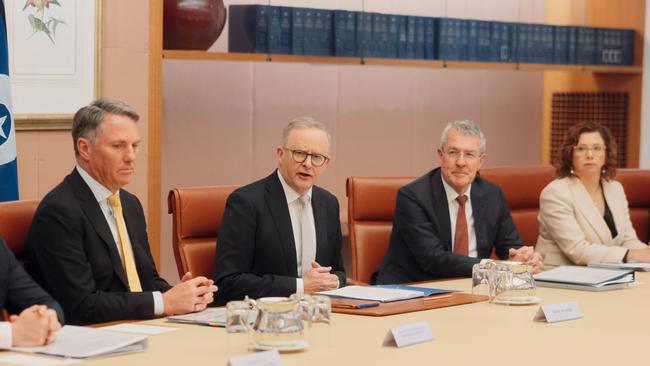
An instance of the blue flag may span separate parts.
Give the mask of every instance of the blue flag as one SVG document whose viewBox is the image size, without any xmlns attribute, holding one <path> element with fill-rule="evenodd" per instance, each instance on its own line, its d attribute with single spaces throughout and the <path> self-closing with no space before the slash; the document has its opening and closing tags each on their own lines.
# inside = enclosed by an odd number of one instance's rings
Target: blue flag
<svg viewBox="0 0 650 366">
<path fill-rule="evenodd" d="M 16 138 L 13 117 L 11 111 L 11 100 L 9 75 L 7 33 L 6 24 L 6 18 L 4 2 L 0 0 L 0 201 L 18 200 L 17 160 L 16 149 Z"/>
</svg>

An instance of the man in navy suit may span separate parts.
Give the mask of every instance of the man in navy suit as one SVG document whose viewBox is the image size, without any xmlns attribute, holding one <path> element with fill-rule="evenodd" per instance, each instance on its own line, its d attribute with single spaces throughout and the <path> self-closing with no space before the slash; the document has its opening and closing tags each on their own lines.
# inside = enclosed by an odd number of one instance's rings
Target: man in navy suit
<svg viewBox="0 0 650 366">
<path fill-rule="evenodd" d="M 247 296 L 254 298 L 269 296 L 287 296 L 294 293 L 312 293 L 318 291 L 334 289 L 346 284 L 341 255 L 341 236 L 338 201 L 332 194 L 314 185 L 329 161 L 330 137 L 323 124 L 311 118 L 300 118 L 289 123 L 284 129 L 282 145 L 277 147 L 278 169 L 265 178 L 234 191 L 228 198 L 216 249 L 215 270 L 215 279 L 220 290 L 217 296 L 217 304 Z"/>
<path fill-rule="evenodd" d="M 440 161 L 440 166 L 399 190 L 389 247 L 383 263 L 374 279 L 377 284 L 389 284 L 422 281 L 436 278 L 463 277 L 471 276 L 473 265 L 490 257 L 493 247 L 498 258 L 535 263 L 536 272 L 542 268 L 541 256 L 530 247 L 523 246 L 512 220 L 505 197 L 499 187 L 480 178 L 477 173 L 485 160 L 485 138 L 479 126 L 471 121 L 455 121 L 448 124 L 442 133 L 441 146 L 437 151 Z"/>
<path fill-rule="evenodd" d="M 131 107 L 118 100 L 100 99 L 80 109 L 73 118 L 72 134 L 77 165 L 65 179 L 43 198 L 36 212 L 27 240 L 28 270 L 41 285 L 62 305 L 68 322 L 72 324 L 87 324 L 130 319 L 147 319 L 162 315 L 187 313 L 204 309 L 213 300 L 214 282 L 201 276 L 194 278 L 188 272 L 174 288 L 159 276 L 149 249 L 144 211 L 136 196 L 123 189 L 131 180 L 135 172 L 136 154 L 140 141 L 137 124 L 139 116 Z"/>
<path fill-rule="evenodd" d="M 0 235 L 0 309 L 6 309 L 11 314 L 8 322 L 0 321 L 0 348 L 8 348 L 12 346 L 38 346 L 51 343 L 55 339 L 56 333 L 61 327 L 60 323 L 63 319 L 63 312 L 58 303 L 51 298 L 25 271 L 15 258 L 13 254 L 6 245 L 4 240 Z"/>
</svg>

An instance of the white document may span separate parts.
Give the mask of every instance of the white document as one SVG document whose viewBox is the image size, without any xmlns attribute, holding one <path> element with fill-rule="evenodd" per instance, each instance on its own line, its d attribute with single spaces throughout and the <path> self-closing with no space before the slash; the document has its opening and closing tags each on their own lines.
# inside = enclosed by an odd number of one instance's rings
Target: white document
<svg viewBox="0 0 650 366">
<path fill-rule="evenodd" d="M 386 336 L 382 345 L 395 345 L 399 348 L 425 342 L 435 340 L 429 325 L 426 321 L 421 321 L 419 322 L 413 323 L 391 328 Z"/>
<path fill-rule="evenodd" d="M 168 316 L 166 320 L 173 322 L 195 324 L 199 324 L 213 326 L 225 327 L 226 321 L 226 309 L 222 307 L 220 308 L 207 308 L 200 312 L 193 313 L 181 315 L 172 316 Z"/>
<path fill-rule="evenodd" d="M 587 265 L 590 267 L 600 268 L 619 269 L 624 269 L 637 271 L 642 272 L 650 272 L 650 263 L 591 263 Z"/>
<path fill-rule="evenodd" d="M 400 289 L 371 286 L 346 286 L 338 289 L 318 292 L 320 294 L 336 297 L 367 300 L 383 302 L 388 302 L 423 297 L 424 293 L 420 291 L 416 291 Z"/>
<path fill-rule="evenodd" d="M 570 284 L 597 287 L 601 287 L 612 284 L 629 283 L 634 281 L 634 272 L 630 270 L 608 269 L 587 267 L 581 266 L 559 266 L 559 267 L 534 275 L 534 279 L 537 281 Z"/>
<path fill-rule="evenodd" d="M 55 342 L 47 346 L 33 347 L 12 347 L 11 350 L 29 353 L 38 353 L 56 356 L 75 358 L 85 358 L 143 351 L 147 349 L 147 336 L 109 331 L 106 330 L 75 326 L 64 326 L 58 334 Z"/>
<path fill-rule="evenodd" d="M 118 332 L 139 334 L 152 335 L 158 334 L 165 333 L 178 330 L 178 328 L 147 325 L 140 324 L 126 323 L 121 324 L 113 325 L 100 328 L 98 329 L 113 331 Z"/>
</svg>

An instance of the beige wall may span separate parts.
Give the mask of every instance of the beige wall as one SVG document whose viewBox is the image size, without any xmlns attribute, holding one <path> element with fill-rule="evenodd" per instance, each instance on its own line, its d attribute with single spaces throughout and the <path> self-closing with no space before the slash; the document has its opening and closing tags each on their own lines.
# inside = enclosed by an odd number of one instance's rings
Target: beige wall
<svg viewBox="0 0 650 366">
<path fill-rule="evenodd" d="M 481 123 L 488 137 L 488 165 L 540 163 L 542 99 L 542 72 L 455 70 L 349 65 L 323 65 L 273 62 L 267 63 L 190 60 L 163 60 L 163 135 L 161 200 L 165 200 L 170 189 L 177 186 L 228 184 L 245 184 L 269 174 L 276 165 L 275 148 L 278 144 L 283 126 L 294 117 L 308 115 L 323 120 L 333 135 L 332 161 L 319 184 L 337 195 L 342 207 L 346 208 L 345 181 L 348 176 L 405 176 L 421 175 L 436 165 L 435 149 L 442 127 L 452 119 L 469 118 Z M 489 1 L 480 0 L 428 1 L 386 1 L 365 1 L 367 10 L 433 16 L 447 16 L 516 21 L 544 21 L 543 0 L 511 0 Z M 161 213 L 161 268 L 165 278 L 178 278 L 171 248 L 171 219 L 164 209 Z M 314 1 L 307 5 L 315 7 L 361 8 L 361 1 Z M 227 34 L 223 34 L 211 50 L 226 51 Z M 288 0 L 274 3 L 301 6 L 306 2 Z"/>
<path fill-rule="evenodd" d="M 143 142 L 139 156 L 138 170 L 134 180 L 127 188 L 138 196 L 146 208 L 147 196 L 147 138 L 148 74 L 148 18 L 149 2 L 142 0 L 103 0 L 102 16 L 103 20 L 102 32 L 103 36 L 102 52 L 101 95 L 124 100 L 133 106 L 142 116 L 139 128 L 143 138 Z M 69 131 L 17 131 L 18 168 L 20 199 L 41 198 L 55 186 L 74 166 L 71 137 Z"/>
</svg>

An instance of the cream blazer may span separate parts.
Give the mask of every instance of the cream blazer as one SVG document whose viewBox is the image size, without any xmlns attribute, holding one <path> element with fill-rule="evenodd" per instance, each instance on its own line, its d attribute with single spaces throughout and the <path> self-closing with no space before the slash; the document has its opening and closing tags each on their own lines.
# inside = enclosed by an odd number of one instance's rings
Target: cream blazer
<svg viewBox="0 0 650 366">
<path fill-rule="evenodd" d="M 602 181 L 603 193 L 612 214 L 618 234 L 614 239 L 603 217 L 599 212 L 581 181 L 574 176 L 555 180 L 545 187 L 540 196 L 540 210 L 538 218 L 540 232 L 535 249 L 544 257 L 545 270 L 558 266 L 571 264 L 584 265 L 589 263 L 602 262 L 621 263 L 627 249 L 638 248 L 647 248 L 645 244 L 638 240 L 630 219 L 627 199 L 622 185 L 616 181 Z"/>
</svg>

